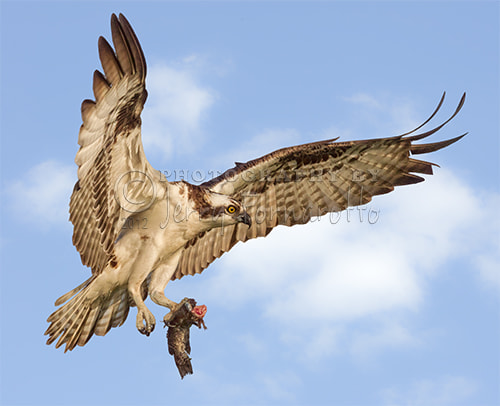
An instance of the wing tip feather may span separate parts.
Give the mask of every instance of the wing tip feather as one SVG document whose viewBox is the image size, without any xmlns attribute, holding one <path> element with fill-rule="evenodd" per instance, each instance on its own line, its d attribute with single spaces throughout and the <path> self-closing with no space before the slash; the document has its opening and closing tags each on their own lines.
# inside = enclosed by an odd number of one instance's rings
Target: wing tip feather
<svg viewBox="0 0 500 406">
<path fill-rule="evenodd" d="M 437 151 L 446 147 L 458 141 L 467 135 L 469 133 L 465 133 L 461 135 L 447 140 L 438 142 L 423 144 L 412 144 L 409 151 L 413 154 L 421 154 L 433 152 Z"/>
</svg>

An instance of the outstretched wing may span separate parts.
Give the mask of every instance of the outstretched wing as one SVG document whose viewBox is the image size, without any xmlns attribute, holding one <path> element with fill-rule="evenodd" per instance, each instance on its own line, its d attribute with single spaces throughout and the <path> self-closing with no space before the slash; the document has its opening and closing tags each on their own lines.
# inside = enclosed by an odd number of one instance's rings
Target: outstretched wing
<svg viewBox="0 0 500 406">
<path fill-rule="evenodd" d="M 118 18 L 113 14 L 111 18 L 112 37 L 115 51 L 103 37 L 99 38 L 98 47 L 104 75 L 98 71 L 94 71 L 93 88 L 95 100 L 84 100 L 81 109 L 83 123 L 80 130 L 78 142 L 80 147 L 75 159 L 78 169 L 78 180 L 74 188 L 70 203 L 70 221 L 74 224 L 73 243 L 80 253 L 83 264 L 89 266 L 93 273 L 99 273 L 110 261 L 114 261 L 114 243 L 121 229 L 121 216 L 128 216 L 132 213 L 144 210 L 154 199 L 153 169 L 148 162 L 144 153 L 141 138 L 141 122 L 140 115 L 147 97 L 145 88 L 146 62 L 138 40 L 129 23 L 122 14 Z"/>
<path fill-rule="evenodd" d="M 239 163 L 233 168 L 202 185 L 214 191 L 226 194 L 242 201 L 253 221 L 251 228 L 240 224 L 214 229 L 199 236 L 187 243 L 173 279 L 180 278 L 187 274 L 199 273 L 213 261 L 232 248 L 237 242 L 268 235 L 277 225 L 290 226 L 307 223 L 312 217 L 343 210 L 348 207 L 366 204 L 376 195 L 389 193 L 397 186 L 417 183 L 424 180 L 419 174 L 432 174 L 432 163 L 411 158 L 409 154 L 419 154 L 437 151 L 457 141 L 465 135 L 441 142 L 425 144 L 414 144 L 414 142 L 429 136 L 439 130 L 459 112 L 465 101 L 464 93 L 454 114 L 446 121 L 432 130 L 416 135 L 410 136 L 431 120 L 440 108 L 444 100 L 444 93 L 437 107 L 425 122 L 410 132 L 395 137 L 349 142 L 335 142 L 328 140 L 281 149 L 246 163 Z"/>
</svg>

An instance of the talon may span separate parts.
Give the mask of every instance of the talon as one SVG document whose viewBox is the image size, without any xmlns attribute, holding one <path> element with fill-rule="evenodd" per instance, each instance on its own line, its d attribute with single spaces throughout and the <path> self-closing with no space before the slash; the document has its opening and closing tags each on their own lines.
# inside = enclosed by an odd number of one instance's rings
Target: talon
<svg viewBox="0 0 500 406">
<path fill-rule="evenodd" d="M 171 321 L 175 313 L 180 307 L 178 304 L 177 306 L 171 309 L 170 312 L 165 315 L 163 319 L 164 324 L 164 328 L 167 327 L 172 327 Z"/>
<path fill-rule="evenodd" d="M 163 320 L 164 324 L 164 328 L 170 325 L 169 324 L 169 323 L 172 317 L 172 311 L 168 313 L 164 316 Z"/>
<path fill-rule="evenodd" d="M 164 328 L 167 327 L 171 327 L 170 323 L 175 313 L 179 310 L 181 306 L 187 299 L 188 298 L 184 298 L 180 303 L 171 302 L 173 303 L 172 307 L 168 308 L 170 309 L 169 313 L 166 314 L 163 319 L 164 324 Z"/>
<path fill-rule="evenodd" d="M 144 335 L 149 336 L 152 331 L 154 330 L 155 326 L 155 319 L 151 312 L 147 309 L 144 311 L 139 310 L 137 314 L 136 326 L 139 332 Z"/>
</svg>

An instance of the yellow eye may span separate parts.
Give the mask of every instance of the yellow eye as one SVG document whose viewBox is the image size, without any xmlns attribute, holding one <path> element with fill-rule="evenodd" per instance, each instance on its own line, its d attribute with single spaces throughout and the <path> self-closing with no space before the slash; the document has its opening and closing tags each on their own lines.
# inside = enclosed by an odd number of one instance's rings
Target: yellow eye
<svg viewBox="0 0 500 406">
<path fill-rule="evenodd" d="M 237 210 L 235 206 L 233 205 L 231 205 L 227 207 L 226 211 L 230 214 L 234 214 L 236 211 Z"/>
</svg>

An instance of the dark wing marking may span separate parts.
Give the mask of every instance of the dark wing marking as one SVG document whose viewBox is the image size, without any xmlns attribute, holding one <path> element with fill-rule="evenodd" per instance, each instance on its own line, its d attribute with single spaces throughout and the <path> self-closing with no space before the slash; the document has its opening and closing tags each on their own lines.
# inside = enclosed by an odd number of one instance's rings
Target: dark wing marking
<svg viewBox="0 0 500 406">
<path fill-rule="evenodd" d="M 412 142 L 432 135 L 458 114 L 465 101 L 464 93 L 456 110 L 448 120 L 429 131 L 416 135 L 410 136 L 431 120 L 443 104 L 444 93 L 437 108 L 423 124 L 411 131 L 395 137 L 349 142 L 335 142 L 328 140 L 280 149 L 255 160 L 239 164 L 221 175 L 201 185 L 217 192 L 226 194 L 242 201 L 253 221 L 251 228 L 241 224 L 215 229 L 198 236 L 187 243 L 173 278 L 177 279 L 187 274 L 200 273 L 212 262 L 233 247 L 237 242 L 268 235 L 277 224 L 290 226 L 307 223 L 312 217 L 343 210 L 348 207 L 366 204 L 376 195 L 389 193 L 397 186 L 418 183 L 425 179 L 417 174 L 431 175 L 433 163 L 410 158 L 410 154 L 419 154 L 437 151 L 457 141 L 465 135 L 441 142 L 416 145 Z"/>
<path fill-rule="evenodd" d="M 73 242 L 81 256 L 82 263 L 91 267 L 93 273 L 98 273 L 110 262 L 114 261 L 114 243 L 121 229 L 120 218 L 121 211 L 139 211 L 143 209 L 134 202 L 150 202 L 154 193 L 154 185 L 143 178 L 152 179 L 153 171 L 144 154 L 141 138 L 141 122 L 140 115 L 147 97 L 145 88 L 146 62 L 139 42 L 129 23 L 122 14 L 118 18 L 113 14 L 111 18 L 112 37 L 115 51 L 104 38 L 100 37 L 98 42 L 99 54 L 104 73 L 95 70 L 93 81 L 93 89 L 95 100 L 84 100 L 81 107 L 83 123 L 80 130 L 78 142 L 81 148 L 76 155 L 75 161 L 78 166 L 78 180 L 74 188 L 70 203 L 70 221 L 74 224 Z M 134 203 L 129 208 L 116 192 L 124 192 L 126 183 L 127 200 Z"/>
</svg>

